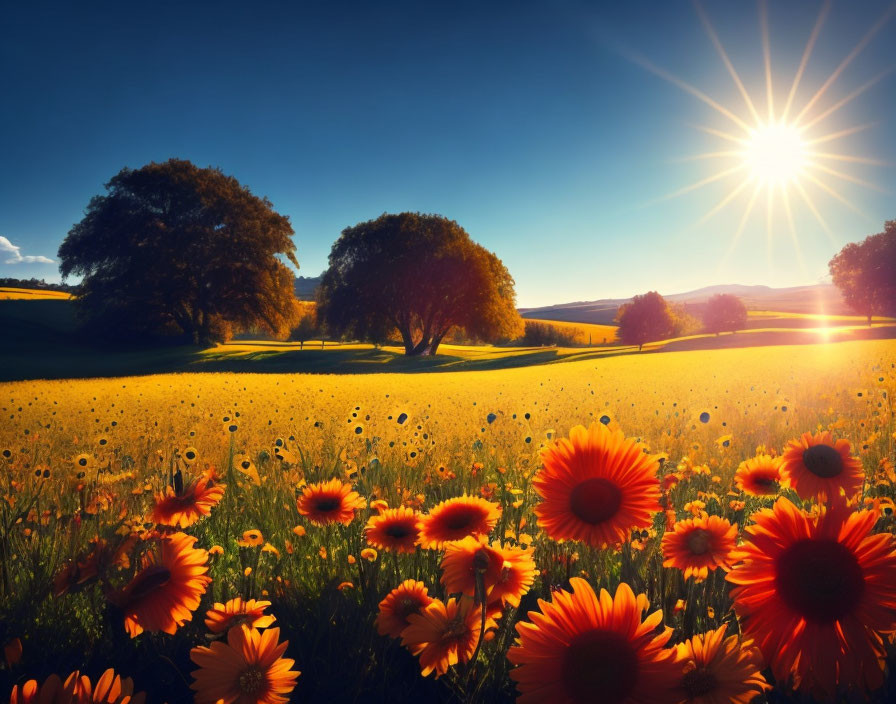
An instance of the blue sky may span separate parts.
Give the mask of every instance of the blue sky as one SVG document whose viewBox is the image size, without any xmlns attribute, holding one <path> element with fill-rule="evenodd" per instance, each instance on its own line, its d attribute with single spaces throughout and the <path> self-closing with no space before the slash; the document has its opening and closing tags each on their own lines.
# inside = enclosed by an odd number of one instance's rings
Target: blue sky
<svg viewBox="0 0 896 704">
<path fill-rule="evenodd" d="M 883 220 L 896 218 L 894 167 L 834 160 L 825 164 L 880 191 L 829 173 L 813 172 L 855 207 L 849 208 L 813 182 L 800 181 L 827 225 L 828 233 L 791 188 L 791 206 L 799 253 L 793 242 L 780 197 L 768 217 L 764 191 L 732 247 L 752 185 L 704 223 L 700 219 L 743 180 L 743 171 L 671 199 L 660 199 L 739 161 L 681 158 L 731 147 L 693 125 L 737 132 L 733 121 L 632 60 L 638 54 L 748 119 L 750 113 L 690 2 L 585 3 L 581 2 L 509 3 L 169 2 L 13 3 L 6 7 L 0 33 L 0 162 L 0 276 L 58 278 L 57 264 L 34 261 L 35 256 L 56 260 L 56 249 L 90 200 L 119 169 L 179 156 L 233 175 L 292 220 L 302 275 L 323 271 L 330 247 L 343 228 L 386 212 L 409 210 L 440 213 L 456 220 L 479 242 L 499 254 L 516 279 L 519 304 L 531 305 L 629 295 L 652 289 L 671 293 L 717 283 L 793 285 L 820 281 L 831 257 L 843 244 L 882 230 Z M 867 123 L 874 126 L 823 145 L 828 151 L 896 163 L 896 75 L 887 75 L 813 128 L 815 137 Z M 795 94 L 793 118 L 888 8 L 888 2 L 833 3 Z M 751 2 L 704 2 L 704 8 L 760 114 L 765 114 L 766 90 L 758 6 Z M 775 105 L 784 103 L 821 2 L 770 3 L 768 14 Z M 892 19 L 851 61 L 809 112 L 817 116 L 895 63 Z"/>
</svg>

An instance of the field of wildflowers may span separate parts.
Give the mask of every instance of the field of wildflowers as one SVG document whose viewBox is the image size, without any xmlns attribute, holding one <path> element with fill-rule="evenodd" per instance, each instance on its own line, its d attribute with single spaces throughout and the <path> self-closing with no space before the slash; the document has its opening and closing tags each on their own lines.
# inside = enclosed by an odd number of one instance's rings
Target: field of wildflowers
<svg viewBox="0 0 896 704">
<path fill-rule="evenodd" d="M 193 374 L 0 384 L 0 482 L 0 696 L 22 701 L 133 702 L 437 701 L 610 702 L 891 701 L 896 616 L 896 546 L 894 542 L 896 341 L 864 341 L 828 345 L 652 354 L 486 372 L 346 375 Z"/>
</svg>

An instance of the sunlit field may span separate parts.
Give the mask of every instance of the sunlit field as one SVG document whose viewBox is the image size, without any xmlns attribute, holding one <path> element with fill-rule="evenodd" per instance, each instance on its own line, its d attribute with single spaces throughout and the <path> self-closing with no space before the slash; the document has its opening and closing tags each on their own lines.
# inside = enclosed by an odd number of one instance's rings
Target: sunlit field
<svg viewBox="0 0 896 704">
<path fill-rule="evenodd" d="M 514 648 L 520 623 L 549 623 L 527 612 L 549 613 L 565 590 L 608 589 L 621 610 L 630 585 L 644 618 L 674 630 L 657 638 L 657 661 L 667 661 L 671 701 L 689 701 L 698 686 L 673 659 L 692 638 L 724 627 L 741 676 L 755 682 L 750 694 L 734 701 L 790 701 L 797 682 L 774 677 L 782 666 L 803 677 L 803 701 L 824 700 L 831 674 L 763 661 L 747 640 L 768 646 L 766 621 L 745 619 L 730 592 L 749 558 L 714 546 L 696 568 L 664 538 L 691 526 L 733 525 L 729 536 L 744 549 L 755 543 L 747 528 L 780 497 L 817 514 L 817 503 L 780 473 L 789 442 L 826 430 L 860 465 L 864 480 L 848 511 L 868 509 L 873 533 L 893 532 L 896 342 L 870 340 L 827 345 L 658 353 L 496 371 L 401 375 L 180 374 L 110 379 L 20 382 L 0 385 L 0 459 L 5 467 L 0 515 L 0 640 L 7 663 L 0 672 L 4 697 L 14 685 L 76 670 L 96 678 L 110 666 L 152 701 L 191 701 L 191 684 L 202 692 L 199 646 L 219 648 L 229 625 L 280 628 L 275 640 L 287 641 L 281 682 L 294 701 L 513 701 L 519 689 L 533 691 L 527 672 L 546 677 L 526 656 L 533 630 Z M 558 444 L 576 425 L 592 426 L 605 461 L 637 464 L 643 486 L 614 532 L 598 532 L 599 491 L 577 515 L 590 533 L 550 515 L 552 486 L 558 485 Z M 742 463 L 755 457 L 774 469 L 772 479 L 750 485 Z M 468 527 L 457 504 L 439 505 L 463 496 L 490 514 Z M 859 689 L 881 683 L 867 663 L 851 684 Z M 548 678 L 540 701 L 562 701 Z M 382 527 L 409 515 L 408 534 Z M 894 695 L 889 682 L 875 694 L 881 702 Z M 830 578 L 824 588 L 840 595 L 843 585 Z M 892 587 L 877 583 L 873 587 L 892 600 Z M 840 656 L 844 673 L 854 660 L 849 652 Z M 229 604 L 238 597 L 267 604 Z M 567 687 L 587 686 L 586 674 Z M 406 580 L 403 592 L 383 601 Z"/>
<path fill-rule="evenodd" d="M 9 287 L 0 287 L 0 301 L 5 300 L 68 300 L 72 298 L 71 294 L 59 291 Z"/>
</svg>

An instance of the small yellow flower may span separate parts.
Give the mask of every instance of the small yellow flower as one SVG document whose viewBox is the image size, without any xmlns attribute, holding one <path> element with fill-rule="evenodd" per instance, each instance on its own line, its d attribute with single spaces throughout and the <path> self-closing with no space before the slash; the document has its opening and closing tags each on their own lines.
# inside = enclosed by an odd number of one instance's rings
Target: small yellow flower
<svg viewBox="0 0 896 704">
<path fill-rule="evenodd" d="M 348 581 L 344 581 L 338 585 L 337 590 L 341 591 L 345 589 L 350 589 L 354 588 L 354 584 L 352 582 Z"/>
<path fill-rule="evenodd" d="M 327 558 L 327 550 L 326 548 L 322 546 L 319 550 L 319 554 L 321 558 L 322 559 L 326 560 Z"/>
<path fill-rule="evenodd" d="M 262 552 L 268 552 L 274 554 L 278 558 L 280 558 L 280 551 L 273 545 L 267 542 L 262 548 Z"/>
<path fill-rule="evenodd" d="M 306 529 L 302 526 L 300 525 L 293 527 L 292 532 L 297 536 L 301 537 L 306 535 Z"/>
<path fill-rule="evenodd" d="M 366 548 L 361 551 L 360 555 L 362 559 L 365 559 L 371 562 L 376 561 L 378 554 L 376 550 L 372 548 Z"/>
<path fill-rule="evenodd" d="M 208 549 L 209 555 L 219 555 L 224 553 L 223 547 L 219 545 L 215 545 Z"/>
<path fill-rule="evenodd" d="M 348 564 L 353 565 L 356 563 L 356 559 L 353 555 L 349 554 L 347 557 L 347 560 Z"/>
<path fill-rule="evenodd" d="M 248 577 L 249 576 L 251 575 L 252 571 L 252 567 L 246 567 L 244 570 L 244 576 Z"/>
</svg>

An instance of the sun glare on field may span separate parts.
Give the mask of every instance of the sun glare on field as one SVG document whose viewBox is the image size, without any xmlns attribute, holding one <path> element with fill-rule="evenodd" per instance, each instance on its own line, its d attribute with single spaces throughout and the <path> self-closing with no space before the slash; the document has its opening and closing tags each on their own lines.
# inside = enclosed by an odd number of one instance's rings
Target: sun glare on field
<svg viewBox="0 0 896 704">
<path fill-rule="evenodd" d="M 786 185 L 798 177 L 807 160 L 806 147 L 798 129 L 792 125 L 782 124 L 768 124 L 753 130 L 745 149 L 743 157 L 754 179 L 769 187 L 780 185 Z"/>
<path fill-rule="evenodd" d="M 722 163 L 721 167 L 699 180 L 664 196 L 659 201 L 680 196 L 716 182 L 734 183 L 727 193 L 703 215 L 698 224 L 702 224 L 739 199 L 742 203 L 739 220 L 727 254 L 732 253 L 756 205 L 764 201 L 766 226 L 770 244 L 774 229 L 787 229 L 800 262 L 801 254 L 794 221 L 794 202 L 806 208 L 833 241 L 833 235 L 816 202 L 835 203 L 862 215 L 862 211 L 840 192 L 839 186 L 846 182 L 877 190 L 877 186 L 850 173 L 844 166 L 868 165 L 887 166 L 885 162 L 855 154 L 843 147 L 836 148 L 838 141 L 867 129 L 873 125 L 863 124 L 835 129 L 824 129 L 829 118 L 893 71 L 888 68 L 835 101 L 825 100 L 826 96 L 845 70 L 896 12 L 895 4 L 875 23 L 806 102 L 799 104 L 797 97 L 812 51 L 830 8 L 830 1 L 824 3 L 813 27 L 785 99 L 776 92 L 773 76 L 766 2 L 760 0 L 758 7 L 764 68 L 764 95 L 751 95 L 736 70 L 702 7 L 694 0 L 697 13 L 722 63 L 732 79 L 743 102 L 743 107 L 725 105 L 641 56 L 628 54 L 634 62 L 690 94 L 726 118 L 730 125 L 726 130 L 699 124 L 696 128 L 722 141 L 723 148 L 690 156 L 684 159 Z"/>
</svg>

